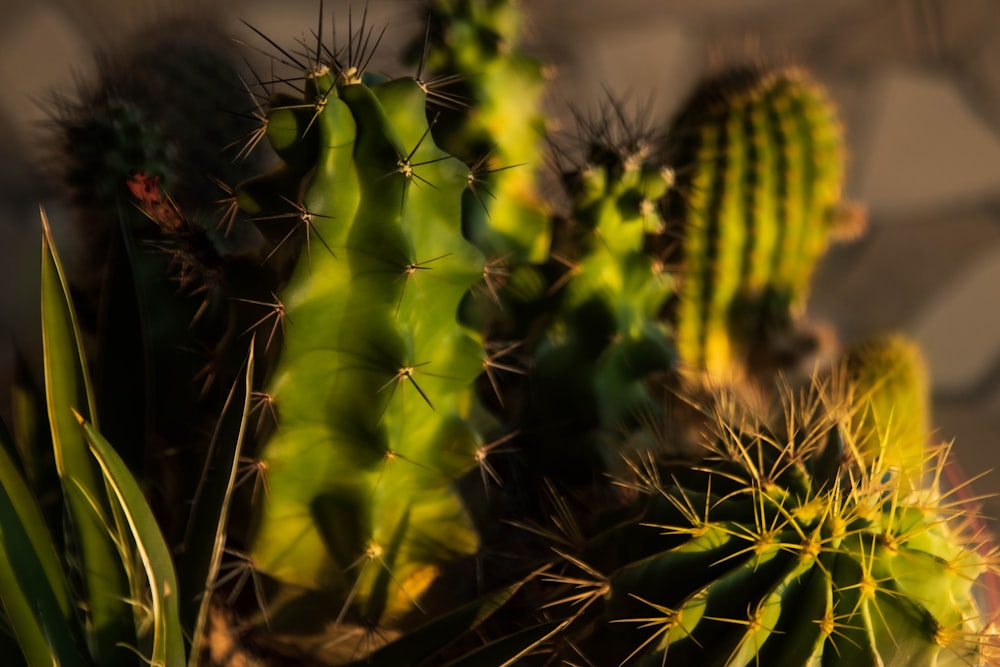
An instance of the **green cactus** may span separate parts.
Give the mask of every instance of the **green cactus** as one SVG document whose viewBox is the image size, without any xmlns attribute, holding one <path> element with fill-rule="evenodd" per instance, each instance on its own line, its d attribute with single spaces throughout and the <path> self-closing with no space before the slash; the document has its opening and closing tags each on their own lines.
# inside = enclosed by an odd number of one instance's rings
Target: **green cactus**
<svg viewBox="0 0 1000 667">
<path fill-rule="evenodd" d="M 480 205 L 464 207 L 464 222 L 467 236 L 491 258 L 513 265 L 544 262 L 548 255 L 551 223 L 549 205 L 539 194 L 538 178 L 544 161 L 545 120 L 540 110 L 545 82 L 543 65 L 518 49 L 524 17 L 515 4 L 502 0 L 429 0 L 428 5 L 428 30 L 426 42 L 420 47 L 420 78 L 440 119 L 433 130 L 436 141 L 445 150 L 473 165 L 471 187 L 466 196 Z"/>
<path fill-rule="evenodd" d="M 277 409 L 277 428 L 262 448 L 269 490 L 251 552 L 258 569 L 280 580 L 328 592 L 346 603 L 340 615 L 377 624 L 397 619 L 413 608 L 439 565 L 477 551 L 478 538 L 453 482 L 474 467 L 478 435 L 469 422 L 475 380 L 482 368 L 484 355 L 479 337 L 457 321 L 461 298 L 482 275 L 483 257 L 461 234 L 461 202 L 468 183 L 468 167 L 434 146 L 425 117 L 426 93 L 413 78 L 367 84 L 351 63 L 329 69 L 322 64 L 308 72 L 304 99 L 275 98 L 268 117 L 267 135 L 290 164 L 279 166 L 278 184 L 286 171 L 308 175 L 290 191 L 266 191 L 274 179 L 252 181 L 237 192 L 246 210 L 272 215 L 260 192 L 282 204 L 308 243 L 279 299 L 286 323 L 283 347 L 265 393 Z"/>
<path fill-rule="evenodd" d="M 628 126 L 623 110 L 612 103 L 596 120 L 582 121 L 585 146 L 582 165 L 565 171 L 562 178 L 571 202 L 567 220 L 557 225 L 551 256 L 543 335 L 533 346 L 533 366 L 525 419 L 529 429 L 545 431 L 545 447 L 564 460 L 570 450 L 580 458 L 583 437 L 603 459 L 601 467 L 606 468 L 617 455 L 615 441 L 638 420 L 658 411 L 661 397 L 648 389 L 649 378 L 670 368 L 674 360 L 669 328 L 660 315 L 672 292 L 672 280 L 661 263 L 647 251 L 648 238 L 662 232 L 663 222 L 657 205 L 672 184 L 672 174 L 654 160 L 652 136 Z M 558 434 L 550 432 L 557 423 Z"/>
<path fill-rule="evenodd" d="M 704 461 L 695 468 L 659 466 L 649 460 L 634 459 L 632 477 L 620 483 L 638 495 L 639 514 L 605 533 L 573 560 L 567 575 L 592 581 L 594 617 L 582 615 L 574 621 L 594 636 L 578 644 L 596 664 L 694 664 L 742 665 L 979 664 L 991 650 L 989 623 L 977 601 L 976 579 L 997 567 L 996 558 L 974 530 L 974 508 L 954 499 L 940 478 L 950 448 L 941 446 L 927 462 L 932 481 L 912 490 L 895 483 L 882 464 L 849 459 L 844 452 L 860 445 L 852 440 L 850 394 L 838 396 L 822 386 L 813 397 L 785 399 L 783 408 L 789 420 L 777 431 L 718 408 Z"/>
<path fill-rule="evenodd" d="M 674 241 L 678 251 L 669 261 L 680 264 L 680 285 L 675 314 L 677 349 L 689 377 L 705 377 L 709 383 L 728 383 L 748 376 L 756 365 L 774 367 L 769 358 L 792 332 L 793 320 L 804 304 L 813 267 L 833 237 L 855 234 L 861 221 L 858 209 L 840 204 L 844 170 L 844 150 L 839 121 L 823 90 L 799 69 L 767 71 L 754 69 L 726 73 L 701 85 L 680 112 L 670 129 L 667 156 L 678 177 L 668 203 L 669 241 Z"/>
</svg>

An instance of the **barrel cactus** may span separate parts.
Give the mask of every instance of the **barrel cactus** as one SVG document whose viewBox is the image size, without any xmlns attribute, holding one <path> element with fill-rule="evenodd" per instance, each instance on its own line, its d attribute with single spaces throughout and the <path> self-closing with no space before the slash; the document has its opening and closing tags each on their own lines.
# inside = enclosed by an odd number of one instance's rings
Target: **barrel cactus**
<svg viewBox="0 0 1000 667">
<path fill-rule="evenodd" d="M 248 28 L 279 74 L 238 71 L 226 50 L 169 52 L 169 85 L 218 93 L 197 99 L 231 101 L 204 73 L 225 78 L 240 95 L 233 115 L 199 107 L 191 127 L 154 105 L 133 69 L 111 67 L 98 90 L 62 107 L 60 148 L 71 152 L 64 174 L 93 242 L 84 253 L 108 278 L 67 277 L 46 232 L 43 257 L 46 389 L 34 399 L 49 417 L 32 429 L 31 388 L 21 387 L 11 436 L 0 428 L 0 600 L 25 664 L 317 664 L 321 665 L 706 664 L 978 664 L 996 657 L 991 611 L 978 587 L 998 566 L 974 509 L 945 480 L 949 447 L 931 445 L 926 378 L 918 349 L 894 334 L 844 347 L 804 319 L 811 274 L 829 244 L 861 231 L 860 208 L 843 200 L 844 137 L 835 109 L 820 85 L 800 68 L 746 68 L 707 78 L 669 124 L 634 117 L 615 99 L 591 116 L 578 109 L 576 140 L 553 137 L 540 104 L 548 69 L 518 46 L 523 12 L 509 0 L 429 0 L 427 29 L 414 36 L 409 74 L 392 78 L 367 71 L 380 32 L 352 10 L 332 36 L 322 13 L 313 35 L 292 48 L 257 26 Z M 24 552 L 38 557 L 46 577 L 30 582 Z M 226 160 L 197 158 L 210 140 L 229 152 Z"/>
<path fill-rule="evenodd" d="M 658 465 L 649 459 L 634 459 L 631 476 L 620 483 L 637 496 L 641 511 L 604 533 L 571 561 L 570 571 L 583 578 L 579 563 L 587 563 L 589 573 L 605 573 L 593 583 L 603 613 L 592 637 L 578 644 L 600 664 L 845 664 L 979 664 L 995 651 L 975 581 L 996 565 L 992 550 L 977 530 L 974 509 L 944 487 L 941 476 L 950 447 L 928 449 L 924 465 L 929 479 L 918 486 L 903 485 L 888 455 L 872 459 L 858 455 L 869 435 L 851 426 L 859 416 L 845 382 L 830 382 L 795 395 L 785 393 L 780 429 L 733 408 L 732 398 L 720 397 L 703 459 L 696 467 Z M 882 452 L 910 445 L 883 432 Z"/>
</svg>

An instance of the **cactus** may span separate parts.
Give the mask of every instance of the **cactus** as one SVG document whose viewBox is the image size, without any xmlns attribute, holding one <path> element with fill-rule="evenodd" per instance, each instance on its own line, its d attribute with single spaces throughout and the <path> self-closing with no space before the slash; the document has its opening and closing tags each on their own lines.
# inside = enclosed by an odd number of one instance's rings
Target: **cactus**
<svg viewBox="0 0 1000 667">
<path fill-rule="evenodd" d="M 308 70 L 304 99 L 275 98 L 270 107 L 267 133 L 293 146 L 279 153 L 292 164 L 278 168 L 307 176 L 289 192 L 269 191 L 271 180 L 252 180 L 236 192 L 245 209 L 261 217 L 287 214 L 307 244 L 287 285 L 277 295 L 286 324 L 280 356 L 265 392 L 277 410 L 277 428 L 262 448 L 269 489 L 251 554 L 260 570 L 281 580 L 327 591 L 355 605 L 349 610 L 375 624 L 409 612 L 441 563 L 476 552 L 479 540 L 452 482 L 474 466 L 478 435 L 469 423 L 473 384 L 482 367 L 484 353 L 478 337 L 456 319 L 463 294 L 482 277 L 483 257 L 461 234 L 461 201 L 468 182 L 468 167 L 435 147 L 425 116 L 426 94 L 414 79 L 403 79 L 367 84 L 354 62 Z M 268 208 L 283 199 L 279 211 Z"/>
<path fill-rule="evenodd" d="M 592 637 L 577 644 L 597 664 L 706 664 L 735 665 L 878 664 L 978 664 L 990 651 L 989 624 L 977 601 L 976 579 L 996 565 L 996 557 L 975 531 L 974 508 L 953 497 L 940 478 L 950 448 L 943 445 L 925 456 L 929 482 L 913 488 L 898 484 L 883 460 L 849 458 L 845 452 L 863 448 L 853 435 L 857 409 L 845 387 L 834 383 L 783 399 L 786 420 L 781 430 L 759 424 L 759 416 L 737 416 L 725 397 L 713 412 L 714 433 L 708 437 L 704 461 L 695 468 L 657 465 L 649 459 L 633 459 L 631 478 L 620 482 L 639 497 L 640 512 L 599 537 L 567 566 L 578 580 L 593 577 L 594 608 L 602 614 Z M 897 443 L 883 439 L 881 448 L 889 451 Z M 891 438 L 896 434 L 882 431 L 879 438 Z M 578 581 L 569 598 L 582 588 Z"/>
<path fill-rule="evenodd" d="M 862 341 L 847 351 L 846 366 L 856 393 L 854 399 L 857 403 L 855 425 L 858 454 L 870 463 L 881 459 L 881 465 L 894 470 L 904 479 L 921 474 L 925 461 L 926 454 L 924 446 L 930 437 L 929 414 L 930 390 L 927 376 L 926 363 L 918 346 L 903 336 L 897 334 L 880 336 Z M 891 444 L 892 448 L 884 449 L 883 444 Z"/>
<path fill-rule="evenodd" d="M 73 148 L 65 174 L 95 240 L 86 257 L 109 270 L 105 281 L 76 281 L 75 308 L 47 231 L 43 248 L 47 427 L 15 414 L 15 443 L 0 427 L 0 598 L 26 664 L 193 664 L 242 660 L 249 664 L 404 665 L 623 664 L 971 664 L 992 659 L 996 630 L 976 586 L 999 565 L 970 508 L 942 481 L 949 448 L 929 446 L 926 379 L 917 349 L 896 335 L 848 348 L 835 368 L 818 368 L 804 387 L 784 372 L 801 364 L 810 273 L 830 242 L 859 231 L 857 209 L 840 201 L 844 169 L 842 132 L 823 90 L 799 69 L 743 70 L 709 80 L 696 91 L 664 135 L 611 100 L 594 119 L 577 115 L 583 150 L 559 152 L 563 207 L 539 197 L 545 121 L 539 110 L 544 67 L 517 49 L 522 14 L 513 2 L 434 0 L 413 77 L 385 78 L 365 71 L 379 39 L 367 20 L 348 15 L 348 43 L 324 43 L 323 14 L 312 39 L 290 50 L 253 28 L 293 73 L 248 86 L 217 53 L 208 68 L 251 94 L 228 119 L 242 123 L 225 159 L 214 155 L 207 175 L 188 139 L 214 135 L 210 109 L 179 114 L 157 108 L 130 68 L 109 68 L 109 82 L 62 108 L 63 148 Z M 195 91 L 185 102 L 229 99 L 215 83 L 201 89 L 194 55 L 168 50 L 172 86 Z M 33 581 L 24 554 L 37 556 L 45 576 Z M 38 454 L 51 444 L 54 465 Z M 278 158 L 266 171 L 260 154 Z"/>
<path fill-rule="evenodd" d="M 193 494 L 196 482 L 183 469 L 199 467 L 207 442 L 205 436 L 246 356 L 237 339 L 258 314 L 254 307 L 234 299 L 273 288 L 276 279 L 270 267 L 246 271 L 263 240 L 252 223 L 229 229 L 218 201 L 226 196 L 218 184 L 243 178 L 260 168 L 259 159 L 235 164 L 223 149 L 245 131 L 247 122 L 230 112 L 243 105 L 238 76 L 238 59 L 222 32 L 206 22 L 177 18 L 155 31 L 144 31 L 119 48 L 97 54 L 102 77 L 92 85 L 82 85 L 75 98 L 62 94 L 54 101 L 53 143 L 66 158 L 58 166 L 72 205 L 79 238 L 84 239 L 81 268 L 70 276 L 83 335 L 91 351 L 97 407 L 106 415 L 103 435 L 116 444 L 132 470 L 148 476 L 162 521 L 172 514 L 170 532 L 182 532 L 187 513 L 170 496 L 175 493 Z M 188 91 L 169 106 L 161 103 L 177 90 Z"/>
<path fill-rule="evenodd" d="M 547 292 L 543 333 L 532 346 L 533 370 L 525 417 L 526 428 L 546 433 L 542 446 L 560 459 L 584 457 L 585 440 L 600 458 L 599 469 L 605 470 L 617 457 L 615 441 L 641 418 L 658 411 L 661 397 L 648 389 L 648 379 L 672 367 L 674 354 L 668 325 L 660 315 L 672 291 L 672 280 L 661 263 L 647 251 L 648 238 L 662 232 L 664 224 L 657 205 L 672 184 L 672 173 L 655 161 L 653 136 L 630 127 L 623 109 L 611 102 L 595 119 L 583 121 L 583 163 L 568 169 L 561 175 L 570 201 L 570 214 L 557 225 L 549 266 L 550 285 Z"/>
<path fill-rule="evenodd" d="M 799 69 L 768 71 L 749 69 L 723 74 L 702 84 L 679 113 L 670 129 L 667 156 L 678 177 L 668 201 L 668 220 L 671 224 L 667 248 L 676 247 L 669 261 L 680 264 L 680 287 L 676 306 L 677 350 L 689 377 L 702 377 L 710 383 L 731 383 L 752 374 L 755 366 L 775 367 L 772 359 L 793 335 L 794 320 L 804 304 L 813 267 L 831 239 L 856 234 L 861 220 L 858 208 L 840 204 L 844 167 L 842 132 L 834 110 L 821 88 Z"/>
<path fill-rule="evenodd" d="M 466 198 L 478 200 L 480 206 L 467 205 L 463 210 L 465 230 L 469 238 L 492 259 L 509 264 L 540 263 L 547 258 L 550 240 L 550 207 L 538 194 L 538 177 L 543 163 L 544 118 L 540 110 L 544 86 L 544 69 L 538 61 L 518 50 L 523 17 L 514 4 L 496 0 L 475 0 L 468 2 L 433 0 L 428 3 L 428 28 L 426 41 L 419 50 L 420 68 L 418 75 L 438 109 L 439 120 L 433 131 L 436 140 L 445 150 L 473 165 L 471 186 Z"/>
</svg>

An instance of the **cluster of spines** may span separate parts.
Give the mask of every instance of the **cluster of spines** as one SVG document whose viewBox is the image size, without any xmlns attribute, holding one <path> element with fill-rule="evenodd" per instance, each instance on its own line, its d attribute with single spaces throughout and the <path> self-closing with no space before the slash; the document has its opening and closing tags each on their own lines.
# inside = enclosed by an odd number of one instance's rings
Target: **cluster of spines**
<svg viewBox="0 0 1000 667">
<path fill-rule="evenodd" d="M 668 201 L 669 234 L 677 240 L 675 260 L 680 266 L 680 283 L 675 316 L 677 350 L 689 377 L 706 377 L 710 383 L 727 383 L 745 378 L 757 367 L 773 371 L 775 351 L 793 337 L 795 320 L 802 311 L 814 266 L 832 238 L 857 232 L 858 212 L 840 202 L 844 176 L 844 148 L 840 124 L 824 92 L 799 69 L 768 71 L 750 69 L 722 75 L 703 84 L 679 113 L 671 129 L 666 154 L 677 175 L 677 185 Z"/>
</svg>

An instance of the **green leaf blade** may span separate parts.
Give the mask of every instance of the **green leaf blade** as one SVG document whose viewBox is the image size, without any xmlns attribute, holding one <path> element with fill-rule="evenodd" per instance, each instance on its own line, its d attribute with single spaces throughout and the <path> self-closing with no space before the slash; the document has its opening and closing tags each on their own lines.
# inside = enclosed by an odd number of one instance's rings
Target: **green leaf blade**
<svg viewBox="0 0 1000 667">
<path fill-rule="evenodd" d="M 153 647 L 149 663 L 159 667 L 184 667 L 186 663 L 184 641 L 180 620 L 178 585 L 170 550 L 138 483 L 118 454 L 93 426 L 78 415 L 78 419 L 91 452 L 96 459 L 110 490 L 121 509 L 127 522 L 135 548 L 148 580 L 153 620 Z"/>
<path fill-rule="evenodd" d="M 114 540 L 91 502 L 96 501 L 102 511 L 107 507 L 104 483 L 90 456 L 80 428 L 74 416 L 74 409 L 91 418 L 96 414 L 78 324 L 70 301 L 67 281 L 53 243 L 51 230 L 43 208 L 41 212 L 42 234 L 41 291 L 42 332 L 47 408 L 57 469 L 62 483 L 65 502 L 79 548 L 93 639 L 91 649 L 95 661 L 103 665 L 129 665 L 134 659 L 120 644 L 134 642 L 133 612 L 127 601 L 129 593 L 128 579 Z"/>
<path fill-rule="evenodd" d="M 9 457 L 0 449 L 1 468 L 0 475 L 0 596 L 11 627 L 28 665 L 49 667 L 54 664 L 70 666 L 88 664 L 81 652 L 74 629 L 67 586 L 57 562 L 55 573 L 51 572 L 52 561 L 56 556 L 55 547 L 47 533 L 43 537 L 44 524 L 33 524 L 31 517 L 41 515 L 23 480 L 9 478 Z M 40 569 L 46 576 L 37 576 Z"/>
</svg>

